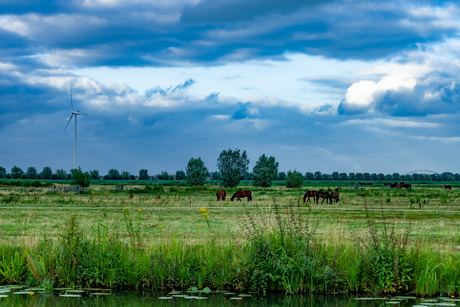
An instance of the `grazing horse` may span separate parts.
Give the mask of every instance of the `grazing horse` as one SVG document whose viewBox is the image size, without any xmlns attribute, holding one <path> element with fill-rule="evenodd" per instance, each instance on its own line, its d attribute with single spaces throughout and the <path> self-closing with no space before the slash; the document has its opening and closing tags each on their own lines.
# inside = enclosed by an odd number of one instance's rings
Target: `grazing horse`
<svg viewBox="0 0 460 307">
<path fill-rule="evenodd" d="M 403 183 L 401 184 L 401 188 L 407 188 L 405 189 L 410 188 L 411 188 L 411 184 L 407 184 Z"/>
<path fill-rule="evenodd" d="M 337 206 L 339 202 L 339 192 L 337 188 L 335 191 L 331 192 L 330 197 L 331 203 L 332 205 L 333 201 L 336 201 Z"/>
<path fill-rule="evenodd" d="M 451 190 L 452 186 L 451 188 L 451 185 L 447 184 L 445 185 L 444 186 L 445 190 L 448 190 L 446 189 Z"/>
<path fill-rule="evenodd" d="M 221 201 L 219 200 L 225 201 L 226 197 L 226 190 L 217 190 L 216 193 L 217 201 Z"/>
<path fill-rule="evenodd" d="M 318 204 L 319 197 L 323 199 L 321 204 L 323 204 L 324 200 L 328 199 L 327 200 L 327 204 L 328 203 L 330 199 L 331 203 L 332 203 L 332 201 L 330 193 L 322 191 L 317 191 L 316 196 L 316 204 Z"/>
<path fill-rule="evenodd" d="M 312 197 L 314 201 L 316 196 L 317 191 L 311 190 L 312 191 L 308 191 L 304 194 L 303 199 L 304 204 L 306 201 L 310 202 L 310 197 Z"/>
<path fill-rule="evenodd" d="M 231 198 L 231 202 L 232 201 L 236 198 L 237 198 L 237 201 L 241 201 L 240 197 L 241 198 L 247 197 L 247 200 L 250 201 L 252 200 L 251 191 L 249 190 L 242 190 L 244 191 L 239 191 L 235 192 Z"/>
</svg>

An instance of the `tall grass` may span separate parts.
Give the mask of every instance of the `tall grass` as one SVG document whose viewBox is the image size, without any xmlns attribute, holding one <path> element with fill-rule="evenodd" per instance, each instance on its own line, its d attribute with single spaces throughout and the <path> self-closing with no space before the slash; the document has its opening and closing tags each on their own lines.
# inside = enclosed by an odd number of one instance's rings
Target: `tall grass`
<svg viewBox="0 0 460 307">
<path fill-rule="evenodd" d="M 243 291 L 298 293 L 330 293 L 340 291 L 359 293 L 369 292 L 381 294 L 414 293 L 420 296 L 448 295 L 458 296 L 460 281 L 460 255 L 452 251 L 440 251 L 429 248 L 429 244 L 410 242 L 408 232 L 396 232 L 394 219 L 381 218 L 377 220 L 369 217 L 367 234 L 360 237 L 360 245 L 345 241 L 325 243 L 317 234 L 317 225 L 297 208 L 280 206 L 274 200 L 271 209 L 264 211 L 247 211 L 240 223 L 240 231 L 223 237 L 215 236 L 212 215 L 200 218 L 209 218 L 209 229 L 205 232 L 171 230 L 163 233 L 162 238 L 147 244 L 137 226 L 140 211 L 120 216 L 121 228 L 110 229 L 107 225 L 98 223 L 96 232 L 89 235 L 84 233 L 77 218 L 73 215 L 61 230 L 58 239 L 40 238 L 38 244 L 27 247 L 23 244 L 0 246 L 0 271 L 1 283 L 22 283 L 47 287 L 86 287 L 135 288 L 165 290 L 177 290 L 191 287 Z"/>
</svg>

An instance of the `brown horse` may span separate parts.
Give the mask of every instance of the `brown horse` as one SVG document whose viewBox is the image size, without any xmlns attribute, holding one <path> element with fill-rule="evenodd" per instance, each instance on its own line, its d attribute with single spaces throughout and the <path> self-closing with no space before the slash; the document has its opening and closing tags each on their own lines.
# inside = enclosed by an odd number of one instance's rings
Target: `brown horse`
<svg viewBox="0 0 460 307">
<path fill-rule="evenodd" d="M 304 194 L 303 199 L 303 203 L 307 202 L 306 201 L 310 202 L 310 197 L 312 197 L 314 201 L 316 196 L 317 191 L 311 190 L 312 191 L 308 191 Z"/>
<path fill-rule="evenodd" d="M 236 198 L 237 198 L 237 201 L 241 201 L 240 197 L 241 198 L 247 197 L 247 200 L 250 201 L 252 200 L 251 191 L 249 190 L 242 190 L 244 191 L 239 191 L 235 192 L 231 198 L 231 202 L 232 201 Z"/>
<path fill-rule="evenodd" d="M 444 186 L 445 190 L 448 190 L 446 189 L 451 190 L 452 186 L 451 188 L 451 185 L 447 184 L 445 185 Z"/>
<path fill-rule="evenodd" d="M 217 190 L 216 193 L 217 201 L 221 201 L 219 200 L 225 201 L 226 197 L 226 190 Z"/>
<path fill-rule="evenodd" d="M 329 192 L 319 191 L 317 191 L 316 196 L 316 204 L 318 204 L 319 198 L 321 198 L 323 199 L 321 204 L 323 204 L 324 200 L 327 200 L 327 204 L 330 200 L 332 204 L 332 201 L 331 196 Z"/>
<path fill-rule="evenodd" d="M 331 192 L 330 196 L 331 204 L 335 201 L 338 206 L 339 200 L 339 192 L 337 188 L 335 191 Z"/>
</svg>

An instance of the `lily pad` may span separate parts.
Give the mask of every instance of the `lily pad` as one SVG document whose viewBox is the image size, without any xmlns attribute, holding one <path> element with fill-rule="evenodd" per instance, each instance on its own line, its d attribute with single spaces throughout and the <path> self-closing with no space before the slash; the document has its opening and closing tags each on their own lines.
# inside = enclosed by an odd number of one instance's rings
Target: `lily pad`
<svg viewBox="0 0 460 307">
<path fill-rule="evenodd" d="M 457 305 L 453 303 L 442 302 L 440 303 L 436 303 L 435 306 L 457 306 Z"/>
<path fill-rule="evenodd" d="M 58 291 L 69 290 L 73 290 L 73 288 L 53 288 L 53 290 Z"/>
<path fill-rule="evenodd" d="M 86 291 L 82 290 L 67 290 L 66 293 L 83 293 Z"/>
<path fill-rule="evenodd" d="M 4 294 L 0 295 L 0 298 L 6 298 L 10 296 L 8 295 L 2 295 Z"/>
<path fill-rule="evenodd" d="M 208 287 L 206 287 L 198 292 L 203 293 L 204 293 L 208 294 L 212 292 L 212 290 Z"/>
<path fill-rule="evenodd" d="M 159 297 L 159 299 L 164 300 L 170 300 L 174 298 L 172 297 Z"/>
<path fill-rule="evenodd" d="M 223 293 L 223 295 L 233 295 L 236 293 L 230 292 L 227 292 Z"/>
<path fill-rule="evenodd" d="M 400 304 L 400 301 L 388 301 L 384 303 L 387 304 L 392 304 L 397 305 L 395 304 Z"/>
<path fill-rule="evenodd" d="M 77 294 L 63 294 L 58 296 L 63 297 L 76 297 L 74 298 L 78 297 L 81 297 L 81 295 Z"/>
<path fill-rule="evenodd" d="M 25 295 L 30 295 L 31 292 L 29 291 L 17 291 L 19 292 L 15 292 L 12 294 Z"/>
<path fill-rule="evenodd" d="M 249 294 L 241 294 L 237 295 L 240 297 L 253 297 Z"/>
<path fill-rule="evenodd" d="M 96 293 L 92 293 L 92 295 L 95 295 L 102 296 L 100 295 L 109 296 L 112 294 L 105 292 L 106 293 L 98 292 L 94 292 Z"/>
<path fill-rule="evenodd" d="M 175 294 L 173 295 L 179 295 L 183 293 L 180 291 L 172 291 L 167 294 L 171 295 Z"/>
<path fill-rule="evenodd" d="M 244 298 L 238 297 L 231 297 L 230 300 L 241 300 Z"/>
</svg>

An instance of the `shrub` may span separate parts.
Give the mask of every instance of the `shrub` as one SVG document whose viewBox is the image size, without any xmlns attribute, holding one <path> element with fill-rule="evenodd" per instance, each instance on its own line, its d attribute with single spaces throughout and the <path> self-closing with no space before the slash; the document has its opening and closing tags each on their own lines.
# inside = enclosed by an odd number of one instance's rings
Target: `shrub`
<svg viewBox="0 0 460 307">
<path fill-rule="evenodd" d="M 285 181 L 286 183 L 286 187 L 289 188 L 298 188 L 302 187 L 304 179 L 303 175 L 295 170 L 293 171 L 289 170 L 287 173 Z"/>
</svg>

